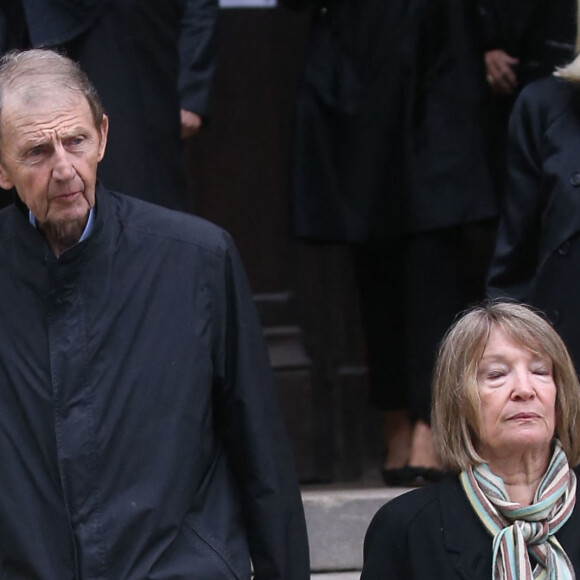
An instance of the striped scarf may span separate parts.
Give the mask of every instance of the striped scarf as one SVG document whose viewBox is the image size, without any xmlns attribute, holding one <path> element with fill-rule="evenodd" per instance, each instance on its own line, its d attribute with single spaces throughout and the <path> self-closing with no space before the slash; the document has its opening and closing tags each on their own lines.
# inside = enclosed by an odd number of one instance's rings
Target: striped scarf
<svg viewBox="0 0 580 580">
<path fill-rule="evenodd" d="M 525 506 L 510 501 L 503 480 L 492 472 L 487 464 L 482 464 L 462 472 L 460 478 L 464 490 L 474 510 L 493 538 L 493 557 L 492 580 L 575 580 L 575 574 L 570 560 L 555 536 L 570 516 L 574 508 L 576 496 L 576 476 L 570 468 L 559 441 L 555 439 L 555 449 L 548 468 L 539 485 L 531 505 Z M 535 563 L 533 571 L 531 562 Z"/>
</svg>

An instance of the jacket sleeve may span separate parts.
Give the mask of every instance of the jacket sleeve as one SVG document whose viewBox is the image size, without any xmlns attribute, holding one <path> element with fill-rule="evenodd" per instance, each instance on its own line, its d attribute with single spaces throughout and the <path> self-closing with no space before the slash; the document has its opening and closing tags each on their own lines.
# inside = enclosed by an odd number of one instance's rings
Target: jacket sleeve
<svg viewBox="0 0 580 580">
<path fill-rule="evenodd" d="M 180 68 L 178 85 L 181 99 L 181 108 L 204 116 L 208 116 L 212 81 L 215 71 L 216 49 L 216 27 L 218 15 L 218 0 L 187 0 L 181 23 L 181 30 L 179 42 Z"/>
<path fill-rule="evenodd" d="M 528 299 L 531 284 L 538 267 L 542 220 L 549 193 L 544 186 L 542 166 L 542 142 L 544 134 L 542 109 L 534 95 L 535 86 L 533 84 L 522 92 L 515 105 L 509 124 L 509 137 L 507 163 L 508 174 L 503 207 L 494 256 L 491 263 L 487 284 L 488 295 L 492 298 L 507 297 L 523 301 Z"/>
<path fill-rule="evenodd" d="M 492 0 L 478 0 L 477 6 L 480 17 L 480 24 L 485 50 L 488 50 L 501 47 L 505 45 L 505 39 L 499 24 L 496 12 L 495 12 Z"/>
<path fill-rule="evenodd" d="M 224 264 L 225 303 L 222 315 L 223 338 L 219 340 L 225 351 L 220 355 L 217 397 L 218 424 L 231 465 L 238 481 L 256 580 L 307 580 L 310 574 L 307 536 L 303 508 L 292 455 L 286 433 L 269 359 L 248 281 L 233 243 L 227 235 L 228 248 Z"/>
</svg>

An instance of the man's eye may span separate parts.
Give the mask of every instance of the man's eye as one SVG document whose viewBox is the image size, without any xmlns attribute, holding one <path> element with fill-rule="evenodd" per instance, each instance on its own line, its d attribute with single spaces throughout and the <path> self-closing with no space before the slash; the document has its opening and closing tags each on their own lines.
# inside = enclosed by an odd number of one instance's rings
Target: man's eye
<svg viewBox="0 0 580 580">
<path fill-rule="evenodd" d="M 30 149 L 27 153 L 27 157 L 37 157 L 41 155 L 43 153 L 44 149 L 41 147 L 37 147 Z"/>
<path fill-rule="evenodd" d="M 77 146 L 82 144 L 84 141 L 84 137 L 82 136 L 78 136 L 74 138 L 73 137 L 70 141 L 70 144 L 73 146 Z"/>
</svg>

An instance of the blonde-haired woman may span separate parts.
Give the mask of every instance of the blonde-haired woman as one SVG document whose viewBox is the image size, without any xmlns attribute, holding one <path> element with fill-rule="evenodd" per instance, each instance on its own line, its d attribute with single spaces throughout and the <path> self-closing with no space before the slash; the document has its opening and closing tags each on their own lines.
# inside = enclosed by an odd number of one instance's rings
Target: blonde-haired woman
<svg viewBox="0 0 580 580">
<path fill-rule="evenodd" d="M 364 550 L 365 561 L 361 580 L 466 579 L 472 580 L 573 579 L 580 576 L 580 511 L 576 506 L 578 489 L 574 467 L 580 460 L 580 389 L 577 377 L 562 340 L 547 321 L 527 307 L 511 303 L 495 303 L 470 310 L 452 327 L 443 342 L 438 359 L 433 390 L 433 425 L 437 450 L 450 475 L 437 484 L 407 493 L 386 504 L 373 519 L 366 536 Z"/>
</svg>

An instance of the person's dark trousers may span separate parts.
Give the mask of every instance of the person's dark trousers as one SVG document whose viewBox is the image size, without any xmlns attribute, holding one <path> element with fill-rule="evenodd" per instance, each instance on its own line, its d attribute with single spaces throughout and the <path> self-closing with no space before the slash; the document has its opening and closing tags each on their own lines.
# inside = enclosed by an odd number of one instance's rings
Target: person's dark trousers
<svg viewBox="0 0 580 580">
<path fill-rule="evenodd" d="M 432 371 L 436 353 L 441 340 L 457 314 L 473 303 L 483 299 L 483 287 L 487 266 L 493 245 L 493 223 L 472 224 L 409 235 L 394 236 L 384 241 L 358 245 L 355 249 L 355 263 L 363 323 L 367 344 L 371 403 L 382 410 L 409 409 L 412 418 L 430 421 Z"/>
</svg>

